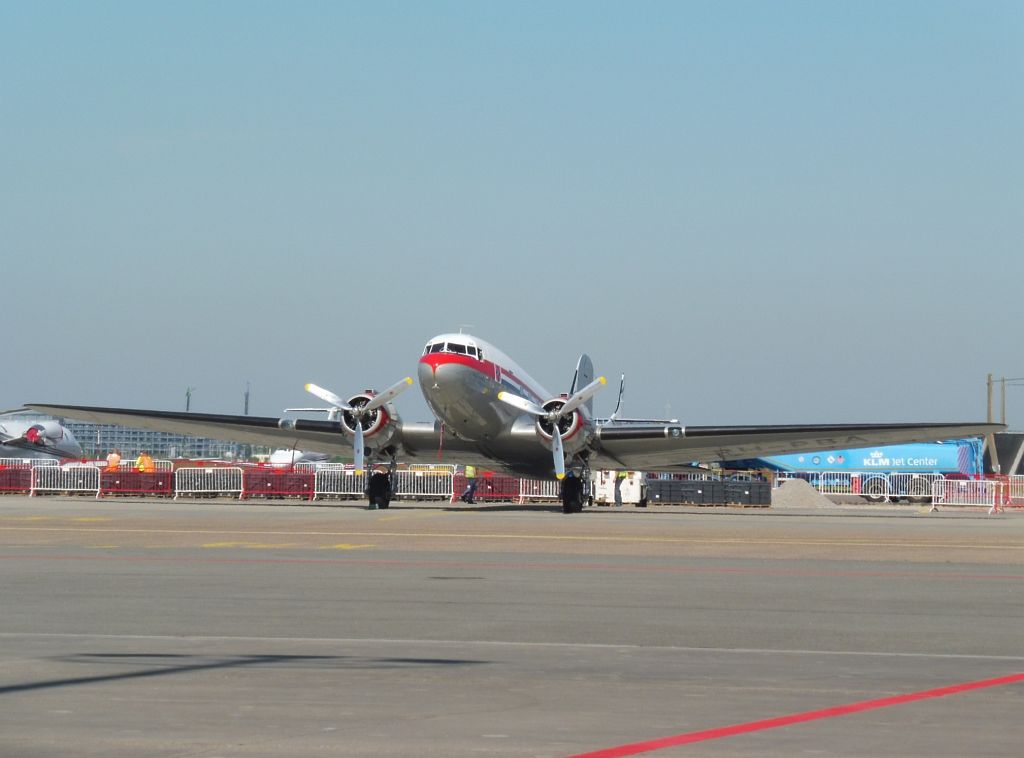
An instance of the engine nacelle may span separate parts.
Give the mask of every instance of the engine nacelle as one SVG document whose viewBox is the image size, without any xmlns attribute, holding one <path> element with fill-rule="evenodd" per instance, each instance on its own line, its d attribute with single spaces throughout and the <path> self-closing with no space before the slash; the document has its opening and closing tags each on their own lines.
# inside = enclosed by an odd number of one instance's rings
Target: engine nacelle
<svg viewBox="0 0 1024 758">
<path fill-rule="evenodd" d="M 355 435 L 355 424 L 361 420 L 365 445 L 376 452 L 389 446 L 397 434 L 400 424 L 400 419 L 391 402 L 386 404 L 364 414 L 358 420 L 352 411 L 342 411 L 339 420 L 346 436 L 353 440 Z M 361 408 L 367 405 L 377 394 L 375 390 L 367 390 L 362 393 L 355 395 L 348 400 L 348 405 L 354 408 Z"/>
<path fill-rule="evenodd" d="M 49 443 L 56 443 L 64 438 L 64 429 L 59 422 L 47 420 L 35 423 L 27 429 L 24 436 L 30 442 L 34 444 L 43 445 Z"/>
<path fill-rule="evenodd" d="M 559 428 L 565 453 L 571 456 L 587 448 L 594 438 L 594 428 L 592 422 L 583 415 L 578 408 L 567 415 L 558 419 Z M 544 417 L 539 417 L 536 423 L 536 430 L 539 437 L 546 447 L 551 449 L 554 432 L 553 422 Z M 563 396 L 548 400 L 542 406 L 544 410 L 548 412 L 557 411 L 566 404 L 568 397 Z"/>
</svg>

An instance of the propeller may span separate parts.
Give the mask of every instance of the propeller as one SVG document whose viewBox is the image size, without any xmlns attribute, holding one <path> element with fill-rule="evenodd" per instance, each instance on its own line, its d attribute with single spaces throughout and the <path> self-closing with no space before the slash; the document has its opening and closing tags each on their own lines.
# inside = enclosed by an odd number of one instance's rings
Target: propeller
<svg viewBox="0 0 1024 758">
<path fill-rule="evenodd" d="M 565 461 L 561 430 L 559 422 L 564 418 L 569 416 L 592 397 L 607 383 L 604 376 L 598 378 L 575 393 L 560 407 L 548 411 L 541 406 L 525 398 L 503 391 L 497 394 L 498 399 L 522 411 L 538 417 L 549 422 L 552 427 L 552 445 L 553 461 L 556 479 L 560 480 L 565 477 Z"/>
<path fill-rule="evenodd" d="M 355 438 L 353 444 L 353 453 L 356 475 L 362 475 L 364 468 L 365 445 L 362 418 L 389 402 L 414 383 L 411 377 L 406 377 L 370 399 L 366 404 L 353 406 L 336 394 L 331 391 L 312 383 L 305 384 L 305 391 L 330 404 L 331 408 L 286 409 L 294 411 L 306 411 L 327 412 L 329 421 L 337 421 L 344 412 L 353 416 Z"/>
</svg>

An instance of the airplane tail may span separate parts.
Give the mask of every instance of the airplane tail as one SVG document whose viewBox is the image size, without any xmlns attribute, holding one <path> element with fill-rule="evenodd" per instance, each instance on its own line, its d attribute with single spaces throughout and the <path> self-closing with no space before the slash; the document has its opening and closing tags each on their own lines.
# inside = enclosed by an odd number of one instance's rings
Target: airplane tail
<svg viewBox="0 0 1024 758">
<path fill-rule="evenodd" d="M 572 384 L 569 394 L 571 396 L 578 390 L 588 385 L 594 381 L 594 370 L 592 362 L 588 355 L 582 354 L 579 359 Z M 593 418 L 593 396 L 584 403 L 588 415 Z"/>
</svg>

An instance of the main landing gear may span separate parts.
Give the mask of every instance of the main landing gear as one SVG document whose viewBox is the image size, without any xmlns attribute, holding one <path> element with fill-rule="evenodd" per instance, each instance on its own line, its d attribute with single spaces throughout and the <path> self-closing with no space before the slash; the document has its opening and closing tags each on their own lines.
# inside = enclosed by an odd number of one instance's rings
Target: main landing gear
<svg viewBox="0 0 1024 758">
<path fill-rule="evenodd" d="M 572 513 L 582 512 L 584 504 L 584 489 L 582 479 L 569 475 L 561 481 L 561 497 L 563 512 L 567 514 Z"/>
<path fill-rule="evenodd" d="M 590 472 L 589 467 L 585 465 L 582 470 L 580 476 L 576 476 L 572 471 L 568 472 L 565 478 L 561 480 L 561 486 L 560 493 L 563 510 L 565 514 L 582 512 L 583 508 L 590 500 Z"/>
<path fill-rule="evenodd" d="M 387 472 L 379 471 L 373 471 L 370 475 L 366 489 L 366 495 L 369 501 L 368 510 L 383 509 L 388 508 L 393 495 L 393 475 L 396 468 L 396 461 L 392 459 Z"/>
</svg>

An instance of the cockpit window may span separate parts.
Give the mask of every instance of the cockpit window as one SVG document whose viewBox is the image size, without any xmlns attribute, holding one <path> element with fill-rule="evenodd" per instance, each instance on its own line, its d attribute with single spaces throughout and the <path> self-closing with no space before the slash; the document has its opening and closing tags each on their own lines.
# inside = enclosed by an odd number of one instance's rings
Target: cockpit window
<svg viewBox="0 0 1024 758">
<path fill-rule="evenodd" d="M 423 352 L 424 355 L 444 352 L 464 355 L 468 355 L 481 360 L 483 359 L 483 353 L 474 345 L 470 345 L 451 342 L 441 341 L 427 344 Z"/>
</svg>

